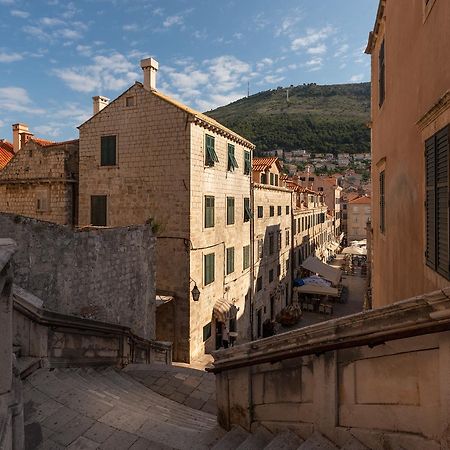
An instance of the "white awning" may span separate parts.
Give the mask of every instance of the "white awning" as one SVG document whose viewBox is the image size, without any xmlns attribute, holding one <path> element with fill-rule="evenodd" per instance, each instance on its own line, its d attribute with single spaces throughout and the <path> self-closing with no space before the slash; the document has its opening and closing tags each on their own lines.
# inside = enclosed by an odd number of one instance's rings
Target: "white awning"
<svg viewBox="0 0 450 450">
<path fill-rule="evenodd" d="M 302 267 L 314 273 L 317 273 L 324 278 L 330 281 L 334 284 L 337 284 L 341 278 L 342 273 L 341 270 L 324 263 L 317 258 L 318 257 L 310 256 L 302 263 Z"/>
<path fill-rule="evenodd" d="M 216 301 L 213 308 L 213 317 L 217 320 L 221 322 L 225 322 L 231 318 L 235 318 L 238 310 L 234 304 L 229 302 L 225 299 L 221 299 Z"/>
<path fill-rule="evenodd" d="M 332 296 L 335 297 L 339 297 L 338 289 L 333 287 L 321 286 L 313 284 L 306 284 L 304 285 L 299 287 L 295 287 L 294 290 L 299 293 L 305 294 L 326 295 Z"/>
<path fill-rule="evenodd" d="M 344 254 L 359 255 L 367 255 L 367 249 L 365 248 L 358 247 L 354 246 L 350 246 L 343 249 L 342 253 Z"/>
</svg>

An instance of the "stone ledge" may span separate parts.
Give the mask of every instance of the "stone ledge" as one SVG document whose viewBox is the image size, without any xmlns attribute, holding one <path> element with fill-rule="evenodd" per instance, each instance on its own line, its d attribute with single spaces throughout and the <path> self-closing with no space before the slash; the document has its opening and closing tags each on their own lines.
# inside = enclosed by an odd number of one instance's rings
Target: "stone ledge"
<svg viewBox="0 0 450 450">
<path fill-rule="evenodd" d="M 217 373 L 227 370 L 270 362 L 271 363 L 295 357 L 314 354 L 318 355 L 328 351 L 364 345 L 375 346 L 393 340 L 450 330 L 450 287 L 446 289 L 411 298 L 385 307 L 339 318 L 231 348 L 214 352 L 214 365 L 207 370 Z"/>
</svg>

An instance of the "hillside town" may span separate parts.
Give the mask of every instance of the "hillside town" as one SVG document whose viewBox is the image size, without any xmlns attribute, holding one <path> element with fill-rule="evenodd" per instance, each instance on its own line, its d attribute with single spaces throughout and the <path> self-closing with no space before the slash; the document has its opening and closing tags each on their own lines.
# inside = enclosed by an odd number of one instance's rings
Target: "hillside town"
<svg viewBox="0 0 450 450">
<path fill-rule="evenodd" d="M 135 62 L 141 77 L 110 99 L 98 92 L 88 98 L 92 111 L 73 131 L 74 140 L 50 139 L 38 125 L 22 120 L 19 108 L 9 136 L 0 138 L 0 434 L 0 450 L 65 449 L 269 449 L 437 450 L 450 448 L 450 402 L 448 375 L 450 368 L 449 160 L 450 142 L 450 66 L 442 55 L 450 54 L 450 3 L 442 0 L 413 1 L 406 11 L 402 1 L 380 0 L 364 53 L 371 64 L 371 151 L 323 152 L 279 147 L 263 151 L 244 136 L 174 97 L 160 79 L 165 63 L 150 56 Z"/>
</svg>

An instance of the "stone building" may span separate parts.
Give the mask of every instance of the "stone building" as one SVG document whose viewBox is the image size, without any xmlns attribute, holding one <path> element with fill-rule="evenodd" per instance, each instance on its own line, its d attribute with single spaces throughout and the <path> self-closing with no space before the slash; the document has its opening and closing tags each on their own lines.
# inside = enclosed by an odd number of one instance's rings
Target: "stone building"
<svg viewBox="0 0 450 450">
<path fill-rule="evenodd" d="M 361 196 L 349 201 L 347 205 L 347 238 L 348 242 L 352 240 L 358 240 L 365 239 L 367 234 L 366 230 L 367 228 L 367 222 L 370 221 L 371 215 L 371 198 L 366 196 Z"/>
<path fill-rule="evenodd" d="M 334 236 L 338 238 L 342 232 L 341 221 L 341 197 L 342 187 L 339 186 L 337 177 L 333 176 L 326 177 L 324 176 L 316 176 L 314 184 L 314 190 L 323 194 L 325 203 L 327 205 L 329 213 L 332 217 Z"/>
<path fill-rule="evenodd" d="M 276 156 L 267 158 L 254 158 L 252 163 L 253 177 L 253 228 L 252 232 L 254 245 L 254 292 L 252 325 L 254 338 L 259 338 L 263 336 L 263 323 L 267 320 L 275 320 L 276 314 L 290 302 L 291 296 L 291 269 L 290 265 L 292 242 L 291 224 L 292 204 L 292 190 L 288 189 L 282 179 L 280 162 Z"/>
<path fill-rule="evenodd" d="M 158 232 L 156 281 L 157 291 L 167 299 L 157 310 L 157 339 L 174 342 L 174 359 L 188 361 L 222 345 L 222 326 L 237 326 L 237 341 L 245 341 L 249 336 L 250 270 L 250 185 L 252 144 L 212 119 L 159 92 L 156 88 L 157 61 L 150 58 L 140 62 L 144 72 L 144 83 L 137 82 L 108 105 L 103 96 L 93 100 L 97 107 L 93 117 L 79 127 L 80 139 L 79 224 L 84 225 L 120 226 L 150 222 Z"/>
<path fill-rule="evenodd" d="M 450 108 L 450 2 L 441 0 L 411 1 L 405 9 L 405 3 L 392 0 L 381 0 L 373 30 L 370 35 L 366 51 L 371 55 L 372 73 L 372 105 L 371 109 L 373 204 L 372 218 L 373 236 L 373 276 L 372 283 L 373 305 L 377 307 L 447 286 L 450 278 L 449 261 L 449 211 L 448 207 Z"/>
<path fill-rule="evenodd" d="M 36 138 L 28 131 L 28 126 L 21 124 L 13 125 L 14 146 L 13 150 L 14 154 L 8 164 L 0 172 L 0 212 L 6 212 L 18 214 L 64 225 L 75 225 L 77 220 L 78 147 L 78 140 L 62 142 L 52 142 Z"/>
</svg>

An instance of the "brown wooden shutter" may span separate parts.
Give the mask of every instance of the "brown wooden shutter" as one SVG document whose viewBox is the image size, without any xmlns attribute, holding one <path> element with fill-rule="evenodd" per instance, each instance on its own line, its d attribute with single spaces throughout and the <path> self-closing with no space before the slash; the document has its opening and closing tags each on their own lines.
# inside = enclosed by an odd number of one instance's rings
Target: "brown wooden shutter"
<svg viewBox="0 0 450 450">
<path fill-rule="evenodd" d="M 435 202 L 436 212 L 436 269 L 439 273 L 449 279 L 449 213 L 448 209 L 449 203 L 449 185 L 448 181 L 449 173 L 449 126 L 435 134 L 436 164 L 436 198 Z"/>
<path fill-rule="evenodd" d="M 91 196 L 91 225 L 96 226 L 107 226 L 107 196 Z"/>
<path fill-rule="evenodd" d="M 435 249 L 436 229 L 436 225 L 435 214 L 436 210 L 435 205 L 435 186 L 436 182 L 435 178 L 435 138 L 434 136 L 425 142 L 425 157 L 426 205 L 426 213 L 425 217 L 426 223 L 426 250 L 425 254 L 426 260 L 426 264 L 431 268 L 435 270 L 436 268 L 436 253 Z"/>
</svg>

